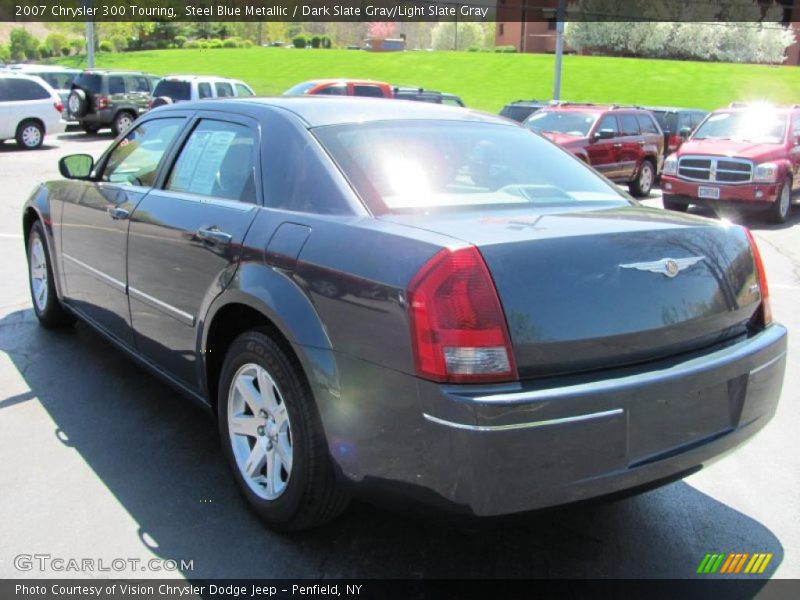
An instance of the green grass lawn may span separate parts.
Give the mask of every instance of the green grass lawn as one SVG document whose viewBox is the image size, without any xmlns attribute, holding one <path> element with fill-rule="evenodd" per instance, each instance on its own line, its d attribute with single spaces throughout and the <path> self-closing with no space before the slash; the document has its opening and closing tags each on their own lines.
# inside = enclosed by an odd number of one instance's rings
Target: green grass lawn
<svg viewBox="0 0 800 600">
<path fill-rule="evenodd" d="M 439 52 L 372 53 L 352 50 L 303 50 L 280 48 L 251 48 L 247 49 L 169 50 L 116 54 L 99 53 L 96 66 L 142 70 L 161 75 L 174 72 L 218 75 L 241 79 L 249 83 L 260 95 L 276 95 L 302 80 L 326 77 L 358 77 L 419 86 L 459 94 L 468 106 L 496 112 L 508 101 L 529 98 L 549 99 L 552 95 L 554 59 L 552 55 Z M 780 103 L 800 103 L 800 68 L 580 56 L 567 56 L 564 61 L 562 97 L 568 100 L 681 106 L 714 109 L 735 100 L 762 99 Z M 58 61 L 64 65 L 83 66 L 83 57 L 70 57 Z"/>
</svg>

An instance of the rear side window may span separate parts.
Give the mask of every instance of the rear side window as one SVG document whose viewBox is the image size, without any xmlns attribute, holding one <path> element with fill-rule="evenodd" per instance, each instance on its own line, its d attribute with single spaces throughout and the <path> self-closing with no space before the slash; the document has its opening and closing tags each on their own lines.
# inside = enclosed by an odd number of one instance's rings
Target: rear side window
<svg viewBox="0 0 800 600">
<path fill-rule="evenodd" d="M 208 82 L 202 82 L 198 84 L 198 97 L 201 99 L 206 98 L 210 98 L 213 96 L 211 86 Z"/>
<path fill-rule="evenodd" d="M 256 203 L 256 195 L 254 169 L 254 159 L 256 144 L 256 137 L 254 131 L 242 125 L 212 120 L 203 120 L 192 132 L 181 151 L 170 175 L 166 190 L 210 196 L 251 203 Z"/>
<path fill-rule="evenodd" d="M 253 96 L 254 94 L 248 87 L 240 83 L 236 83 L 235 86 L 237 95 L 240 97 L 244 97 Z"/>
<path fill-rule="evenodd" d="M 628 136 L 635 135 L 639 135 L 640 131 L 639 124 L 636 115 L 630 114 L 621 115 L 621 123 L 622 135 Z"/>
<path fill-rule="evenodd" d="M 656 124 L 651 116 L 643 114 L 639 114 L 637 117 L 642 133 L 651 133 L 658 134 L 659 132 Z"/>
<path fill-rule="evenodd" d="M 82 73 L 76 77 L 74 83 L 75 85 L 94 94 L 98 94 L 102 92 L 102 78 L 100 74 Z"/>
<path fill-rule="evenodd" d="M 182 127 L 184 118 L 166 118 L 146 121 L 128 133 L 124 139 L 114 148 L 107 160 L 101 180 L 126 185 L 151 187 L 154 183 L 159 164 L 165 152 Z"/>
<path fill-rule="evenodd" d="M 182 100 L 191 100 L 191 85 L 188 81 L 161 80 L 156 86 L 153 93 L 153 97 L 168 97 L 175 101 Z"/>
<path fill-rule="evenodd" d="M 48 99 L 51 98 L 50 93 L 41 85 L 30 80 L 9 78 L 5 82 L 5 91 L 4 95 L 7 101 L 24 101 Z"/>
<path fill-rule="evenodd" d="M 216 92 L 218 97 L 231 97 L 234 95 L 232 86 L 228 83 L 224 82 L 216 82 L 215 84 Z"/>
<path fill-rule="evenodd" d="M 380 87 L 372 85 L 354 85 L 354 96 L 367 97 L 377 97 L 381 98 L 384 97 L 384 94 Z"/>
<path fill-rule="evenodd" d="M 109 89 L 109 94 L 121 94 L 125 93 L 125 86 L 123 78 L 119 76 L 111 76 L 108 83 Z"/>
</svg>

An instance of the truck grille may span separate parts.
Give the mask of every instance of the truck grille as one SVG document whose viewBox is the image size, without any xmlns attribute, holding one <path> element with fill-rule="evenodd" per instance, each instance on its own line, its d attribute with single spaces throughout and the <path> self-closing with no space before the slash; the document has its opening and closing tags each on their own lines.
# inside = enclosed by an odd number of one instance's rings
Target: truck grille
<svg viewBox="0 0 800 600">
<path fill-rule="evenodd" d="M 752 174 L 753 166 L 751 162 L 746 160 L 715 157 L 701 157 L 687 156 L 679 159 L 678 174 L 681 178 L 694 181 L 729 184 L 748 183 L 752 180 Z"/>
</svg>

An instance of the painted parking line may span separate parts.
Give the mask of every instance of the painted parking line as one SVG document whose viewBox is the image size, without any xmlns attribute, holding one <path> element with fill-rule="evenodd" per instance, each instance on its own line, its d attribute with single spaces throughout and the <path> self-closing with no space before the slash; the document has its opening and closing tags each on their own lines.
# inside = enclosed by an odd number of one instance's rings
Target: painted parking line
<svg viewBox="0 0 800 600">
<path fill-rule="evenodd" d="M 2 233 L 0 233 L 0 238 L 13 239 L 21 239 L 23 238 L 22 234 Z"/>
<path fill-rule="evenodd" d="M 800 290 L 800 285 L 782 284 L 775 284 L 769 283 L 768 286 L 770 290 L 775 289 L 796 290 Z"/>
</svg>

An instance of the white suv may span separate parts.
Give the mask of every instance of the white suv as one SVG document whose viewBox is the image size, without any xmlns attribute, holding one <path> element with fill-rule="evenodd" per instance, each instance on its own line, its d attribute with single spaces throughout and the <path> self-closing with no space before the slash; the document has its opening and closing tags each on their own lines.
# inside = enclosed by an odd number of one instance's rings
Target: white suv
<svg viewBox="0 0 800 600">
<path fill-rule="evenodd" d="M 253 90 L 244 82 L 237 80 L 210 76 L 188 75 L 167 75 L 161 79 L 154 89 L 150 103 L 151 109 L 166 104 L 208 98 L 255 96 Z"/>
<path fill-rule="evenodd" d="M 42 144 L 46 134 L 55 134 L 65 132 L 66 124 L 62 119 L 63 104 L 56 91 L 41 78 L 0 71 L 0 142 L 14 137 L 20 148 L 28 150 L 39 148 Z"/>
</svg>

